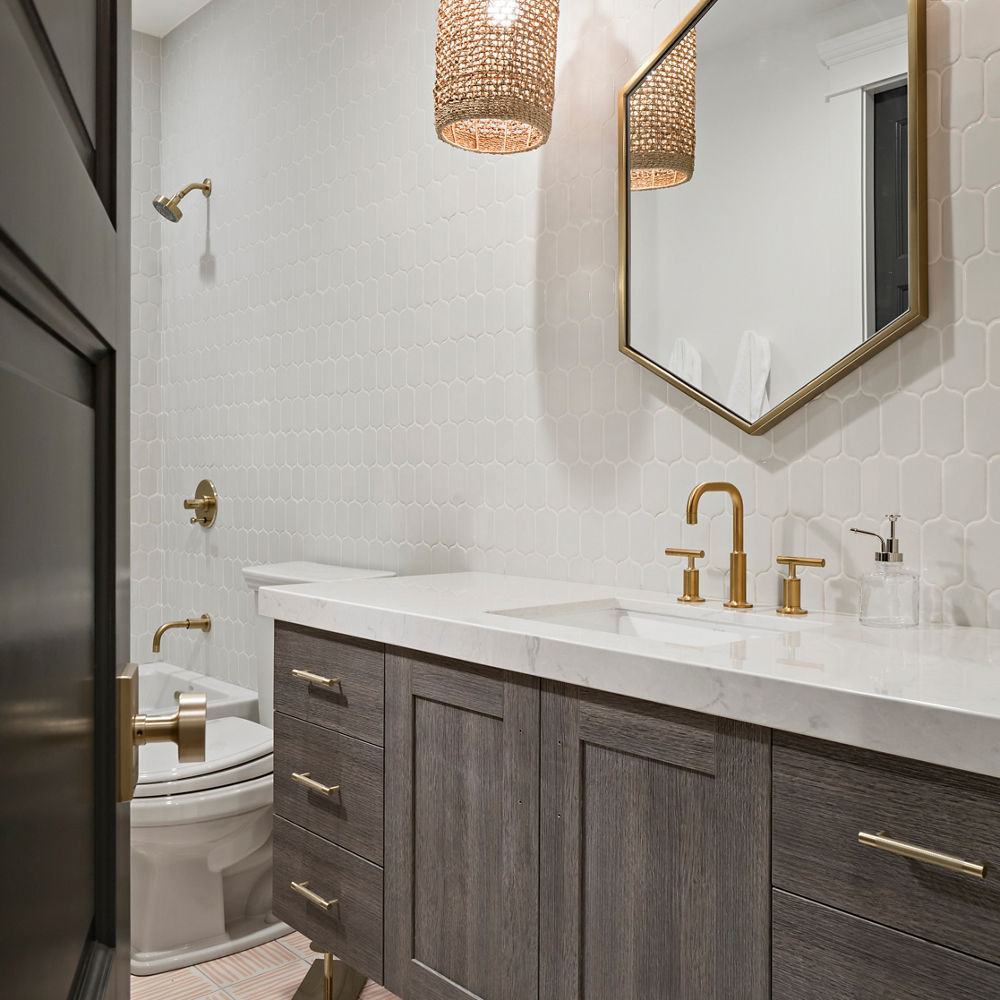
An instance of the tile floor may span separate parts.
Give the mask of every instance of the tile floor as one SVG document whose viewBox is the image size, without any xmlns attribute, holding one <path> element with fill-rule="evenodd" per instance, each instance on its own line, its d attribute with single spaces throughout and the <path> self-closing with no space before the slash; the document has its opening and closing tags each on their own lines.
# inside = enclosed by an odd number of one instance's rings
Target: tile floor
<svg viewBox="0 0 1000 1000">
<path fill-rule="evenodd" d="M 316 954 L 309 949 L 309 939 L 296 931 L 282 938 L 247 951 L 192 967 L 151 976 L 131 978 L 131 1000 L 291 1000 Z M 397 1000 L 396 996 L 370 980 L 361 995 L 361 1000 Z"/>
</svg>

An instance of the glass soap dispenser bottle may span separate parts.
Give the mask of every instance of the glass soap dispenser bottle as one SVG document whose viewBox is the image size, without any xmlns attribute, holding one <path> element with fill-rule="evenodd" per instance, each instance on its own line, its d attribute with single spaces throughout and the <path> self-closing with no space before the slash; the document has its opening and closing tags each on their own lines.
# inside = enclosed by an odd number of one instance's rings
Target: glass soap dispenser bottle
<svg viewBox="0 0 1000 1000">
<path fill-rule="evenodd" d="M 904 627 L 917 625 L 919 620 L 920 576 L 903 565 L 903 557 L 896 534 L 896 522 L 901 515 L 891 514 L 886 516 L 891 524 L 888 540 L 875 533 L 854 528 L 850 529 L 854 533 L 869 535 L 878 539 L 882 548 L 875 554 L 875 567 L 861 578 L 859 618 L 862 625 L 877 627 Z"/>
</svg>

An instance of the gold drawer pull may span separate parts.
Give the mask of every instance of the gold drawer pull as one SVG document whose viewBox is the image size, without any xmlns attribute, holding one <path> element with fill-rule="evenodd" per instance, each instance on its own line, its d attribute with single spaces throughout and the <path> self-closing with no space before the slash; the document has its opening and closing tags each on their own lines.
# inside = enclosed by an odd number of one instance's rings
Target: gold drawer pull
<svg viewBox="0 0 1000 1000">
<path fill-rule="evenodd" d="M 915 860 L 935 865 L 952 871 L 982 879 L 986 876 L 986 863 L 972 862 L 953 856 L 924 848 L 894 839 L 885 831 L 873 834 L 862 831 L 858 835 L 859 843 Z"/>
<path fill-rule="evenodd" d="M 329 796 L 340 790 L 340 785 L 327 786 L 311 778 L 311 772 L 305 772 L 299 773 L 293 772 L 291 775 L 292 780 L 297 782 L 309 789 L 320 793 Z"/>
<path fill-rule="evenodd" d="M 292 669 L 291 673 L 293 677 L 304 679 L 310 683 L 330 687 L 332 687 L 340 684 L 340 678 L 328 678 L 304 670 L 296 669 Z"/>
<path fill-rule="evenodd" d="M 329 911 L 331 908 L 339 903 L 339 899 L 325 900 L 320 896 L 308 888 L 309 882 L 307 881 L 299 883 L 293 881 L 289 884 L 295 892 L 302 896 L 308 901 L 325 911 Z"/>
</svg>

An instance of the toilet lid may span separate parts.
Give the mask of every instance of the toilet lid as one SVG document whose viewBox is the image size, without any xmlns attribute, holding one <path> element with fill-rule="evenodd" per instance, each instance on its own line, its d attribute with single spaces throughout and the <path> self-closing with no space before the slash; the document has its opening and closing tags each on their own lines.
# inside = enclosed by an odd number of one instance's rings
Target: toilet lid
<svg viewBox="0 0 1000 1000">
<path fill-rule="evenodd" d="M 150 744 L 139 748 L 139 784 L 135 792 L 137 796 L 161 795 L 222 787 L 270 773 L 272 769 L 273 732 L 266 727 L 245 719 L 229 717 L 208 720 L 206 724 L 206 746 L 205 761 L 178 764 L 176 747 L 170 743 Z"/>
</svg>

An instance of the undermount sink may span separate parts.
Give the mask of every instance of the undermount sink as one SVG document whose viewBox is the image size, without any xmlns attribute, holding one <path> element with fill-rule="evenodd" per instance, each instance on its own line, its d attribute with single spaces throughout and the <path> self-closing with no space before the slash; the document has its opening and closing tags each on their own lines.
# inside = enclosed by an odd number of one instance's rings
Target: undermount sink
<svg viewBox="0 0 1000 1000">
<path fill-rule="evenodd" d="M 798 632 L 817 625 L 799 620 L 784 620 L 737 612 L 698 608 L 669 608 L 650 602 L 611 599 L 490 611 L 496 615 L 620 635 L 651 639 L 678 645 L 703 648 L 749 639 Z"/>
</svg>

